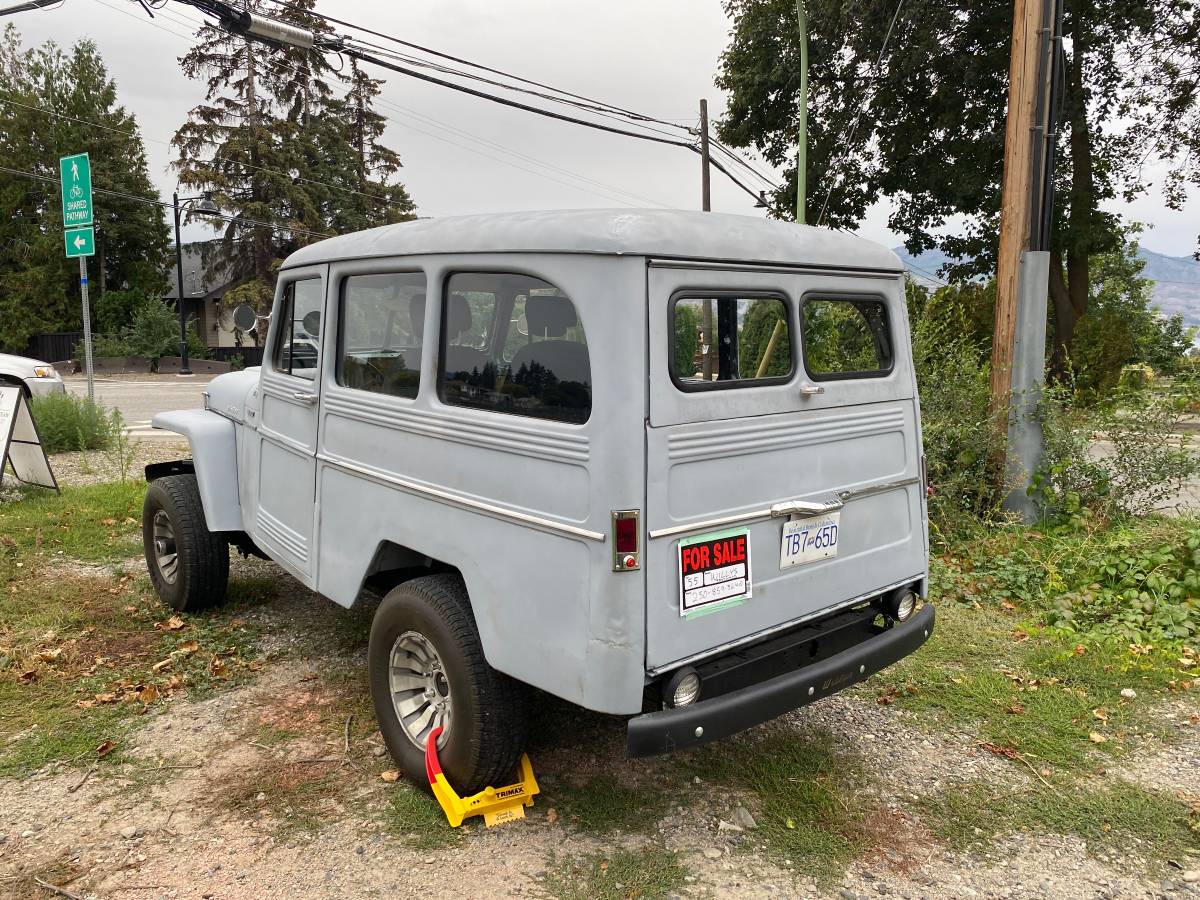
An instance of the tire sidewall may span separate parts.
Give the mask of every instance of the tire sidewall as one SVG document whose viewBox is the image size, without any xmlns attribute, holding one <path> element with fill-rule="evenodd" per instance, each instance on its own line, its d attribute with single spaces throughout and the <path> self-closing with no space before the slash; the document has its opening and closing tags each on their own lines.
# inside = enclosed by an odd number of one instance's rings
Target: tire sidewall
<svg viewBox="0 0 1200 900">
<path fill-rule="evenodd" d="M 439 748 L 438 756 L 443 772 L 456 790 L 462 790 L 474 769 L 478 737 L 478 699 L 468 672 L 468 667 L 463 649 L 440 616 L 413 591 L 402 585 L 388 595 L 378 609 L 373 621 L 368 652 L 368 665 L 370 689 L 381 733 L 392 757 L 402 765 L 413 782 L 428 790 L 423 751 L 416 748 L 405 732 L 392 702 L 389 677 L 391 650 L 397 637 L 408 631 L 417 632 L 431 642 L 441 659 L 452 697 L 451 722 L 445 745 Z"/>
<path fill-rule="evenodd" d="M 182 612 L 187 594 L 186 587 L 189 571 L 189 561 L 182 530 L 182 524 L 169 494 L 156 482 L 151 482 L 148 486 L 143 508 L 142 526 L 144 550 L 151 581 L 159 597 L 174 610 Z M 156 513 L 161 510 L 166 513 L 175 535 L 178 565 L 175 583 L 168 582 L 162 575 L 156 557 L 153 534 L 153 521 Z"/>
</svg>

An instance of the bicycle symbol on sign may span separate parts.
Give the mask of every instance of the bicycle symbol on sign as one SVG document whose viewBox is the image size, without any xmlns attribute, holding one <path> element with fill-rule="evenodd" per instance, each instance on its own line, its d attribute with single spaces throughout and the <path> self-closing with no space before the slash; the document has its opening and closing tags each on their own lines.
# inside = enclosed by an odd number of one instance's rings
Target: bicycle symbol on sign
<svg viewBox="0 0 1200 900">
<path fill-rule="evenodd" d="M 82 197 L 83 193 L 82 189 L 77 185 L 73 185 L 70 190 L 70 196 L 73 200 Z"/>
</svg>

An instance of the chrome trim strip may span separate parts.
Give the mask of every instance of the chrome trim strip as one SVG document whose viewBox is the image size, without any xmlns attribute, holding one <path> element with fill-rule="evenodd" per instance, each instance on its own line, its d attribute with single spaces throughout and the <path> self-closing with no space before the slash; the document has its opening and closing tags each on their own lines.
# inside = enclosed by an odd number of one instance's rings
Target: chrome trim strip
<svg viewBox="0 0 1200 900">
<path fill-rule="evenodd" d="M 711 270 L 737 272 L 752 272 L 794 274 L 817 274 L 841 276 L 899 279 L 905 275 L 903 271 L 857 267 L 836 266 L 807 263 L 792 264 L 773 262 L 677 258 L 660 256 L 649 256 L 647 264 L 649 268 Z"/>
<path fill-rule="evenodd" d="M 647 669 L 647 675 L 656 676 L 688 664 L 717 655 L 740 646 L 760 640 L 779 632 L 815 619 L 835 613 L 863 602 L 867 599 L 922 579 L 925 575 L 916 575 L 862 594 L 843 602 L 808 615 L 777 625 L 756 633 L 718 646 L 661 666 Z"/>
<path fill-rule="evenodd" d="M 414 482 L 380 471 L 351 463 L 340 458 L 320 453 L 315 457 L 330 466 L 392 486 L 410 493 L 446 501 L 461 507 L 495 517 L 530 525 L 569 536 L 604 543 L 607 537 L 603 534 L 534 515 L 455 494 L 451 492 Z"/>
<path fill-rule="evenodd" d="M 837 501 L 824 504 L 810 504 L 806 501 L 784 501 L 768 508 L 692 523 L 653 530 L 648 535 L 650 539 L 674 536 L 696 531 L 713 529 L 768 518 L 795 515 L 808 517 L 836 511 L 842 508 L 848 501 L 906 487 L 918 483 L 920 477 L 912 477 L 838 492 Z"/>
</svg>

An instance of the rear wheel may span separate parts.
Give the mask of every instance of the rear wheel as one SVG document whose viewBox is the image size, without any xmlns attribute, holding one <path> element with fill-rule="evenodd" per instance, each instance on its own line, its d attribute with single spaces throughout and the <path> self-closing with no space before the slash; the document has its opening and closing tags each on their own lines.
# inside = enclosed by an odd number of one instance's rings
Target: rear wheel
<svg viewBox="0 0 1200 900">
<path fill-rule="evenodd" d="M 224 538 L 208 530 L 195 474 L 179 474 L 154 480 L 148 486 L 143 509 L 143 527 L 144 549 L 151 580 L 159 597 L 175 611 L 190 612 L 209 607 L 224 600 L 228 581 L 229 559 L 228 544 Z"/>
<path fill-rule="evenodd" d="M 503 784 L 511 775 L 525 742 L 527 731 L 527 698 L 524 686 L 490 667 L 485 660 L 463 582 L 457 575 L 441 574 L 414 579 L 393 589 L 383 600 L 373 619 L 368 655 L 370 686 L 379 727 L 392 756 L 414 782 L 428 789 L 423 756 L 430 735 L 439 725 L 443 730 L 437 741 L 439 761 L 451 785 L 462 795 Z"/>
</svg>

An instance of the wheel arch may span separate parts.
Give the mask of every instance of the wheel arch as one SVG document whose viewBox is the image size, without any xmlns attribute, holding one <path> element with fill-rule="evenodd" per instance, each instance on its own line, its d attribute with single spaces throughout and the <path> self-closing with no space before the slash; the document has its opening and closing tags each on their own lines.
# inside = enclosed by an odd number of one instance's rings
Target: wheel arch
<svg viewBox="0 0 1200 900">
<path fill-rule="evenodd" d="M 208 410 L 184 410 L 157 414 L 153 420 L 154 427 L 175 432 L 187 438 L 193 458 L 149 465 L 145 471 L 147 482 L 169 475 L 191 473 L 196 476 L 208 530 L 215 532 L 240 532 L 244 527 L 239 493 L 235 427 L 232 421 Z"/>
</svg>

